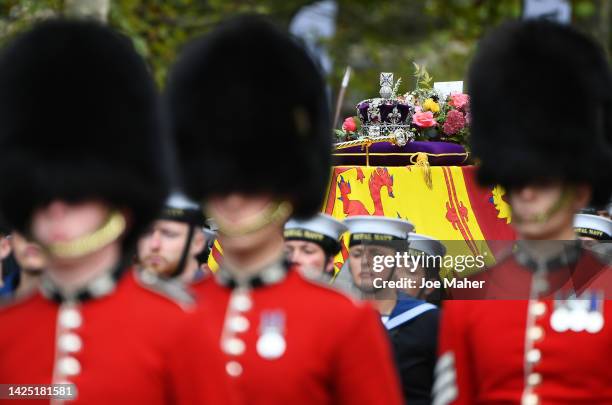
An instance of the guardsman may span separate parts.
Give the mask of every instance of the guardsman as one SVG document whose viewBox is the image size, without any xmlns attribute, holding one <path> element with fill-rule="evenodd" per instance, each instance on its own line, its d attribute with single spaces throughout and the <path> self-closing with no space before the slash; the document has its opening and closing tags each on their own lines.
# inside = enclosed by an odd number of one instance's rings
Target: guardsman
<svg viewBox="0 0 612 405">
<path fill-rule="evenodd" d="M 167 280 L 178 280 L 184 284 L 188 285 L 200 279 L 202 275 L 197 257 L 206 248 L 206 237 L 203 230 L 205 219 L 202 209 L 199 204 L 189 200 L 183 194 L 175 192 L 170 195 L 166 202 L 160 215 L 138 241 L 137 253 L 139 266 L 143 271 L 147 271 Z"/>
<path fill-rule="evenodd" d="M 573 228 L 574 214 L 589 204 L 598 205 L 609 200 L 612 188 L 609 176 L 612 171 L 612 77 L 603 51 L 590 39 L 571 28 L 544 21 L 530 21 L 505 24 L 481 42 L 470 70 L 470 86 L 473 152 L 482 160 L 477 176 L 483 185 L 500 184 L 506 188 L 512 212 L 512 223 L 520 240 L 495 265 L 476 276 L 477 284 L 461 279 L 463 286 L 452 289 L 451 297 L 472 299 L 446 301 L 443 307 L 439 354 L 434 388 L 435 404 L 612 404 L 612 369 L 609 363 L 612 353 L 612 285 L 610 265 L 580 246 Z M 556 103 L 566 97 L 580 101 L 580 115 L 570 115 Z"/>
<path fill-rule="evenodd" d="M 39 393 L 56 395 L 51 403 L 63 403 L 63 399 L 74 399 L 75 404 L 166 404 L 179 402 L 184 398 L 177 389 L 190 378 L 182 373 L 182 363 L 174 363 L 175 353 L 183 349 L 176 343 L 179 328 L 189 323 L 188 311 L 193 301 L 183 290 L 169 287 L 154 276 L 142 277 L 128 267 L 138 236 L 157 215 L 168 192 L 167 170 L 159 165 L 163 145 L 158 123 L 159 112 L 155 89 L 144 62 L 135 51 L 130 40 L 95 22 L 60 20 L 45 21 L 18 37 L 3 52 L 0 58 L 0 173 L 4 180 L 0 192 L 0 211 L 11 227 L 37 243 L 49 256 L 39 290 L 0 309 L 0 381 L 4 384 L 24 384 L 25 388 L 16 394 L 22 403 L 39 402 L 27 388 L 33 384 L 66 384 Z M 211 403 L 224 403 L 229 394 L 218 375 L 222 369 L 220 355 L 203 333 L 201 342 L 210 371 L 202 396 Z"/>
<path fill-rule="evenodd" d="M 430 404 L 436 354 L 439 311 L 436 306 L 423 300 L 423 296 L 411 295 L 405 292 L 426 292 L 429 288 L 420 288 L 425 275 L 422 265 L 414 266 L 415 261 L 409 260 L 410 255 L 414 254 L 409 236 L 414 228 L 410 222 L 399 219 L 375 216 L 353 216 L 344 220 L 350 232 L 349 255 L 349 266 L 355 286 L 360 289 L 364 297 L 372 302 L 377 308 L 393 345 L 396 363 L 400 373 L 404 398 L 407 404 Z M 416 241 L 416 248 L 430 250 L 428 244 Z M 381 284 L 386 281 L 400 284 Z"/>
<path fill-rule="evenodd" d="M 213 314 L 193 323 L 181 346 L 188 347 L 191 357 L 201 359 L 198 336 L 208 328 L 215 332 L 225 356 L 227 378 L 244 404 L 399 404 L 401 395 L 388 341 L 373 308 L 302 276 L 284 257 L 283 225 L 289 217 L 309 218 L 319 210 L 330 172 L 330 119 L 323 79 L 305 50 L 295 40 L 259 16 L 243 16 L 222 23 L 205 36 L 192 42 L 181 56 L 171 75 L 167 100 L 188 194 L 205 205 L 208 215 L 218 224 L 218 239 L 223 249 L 223 261 L 215 276 L 205 280 L 200 306 Z M 211 374 L 203 363 L 188 373 L 205 381 Z M 191 389 L 196 393 L 202 388 L 196 386 Z"/>
<path fill-rule="evenodd" d="M 343 223 L 326 214 L 318 214 L 306 220 L 290 219 L 285 225 L 284 232 L 286 253 L 289 261 L 299 266 L 302 272 L 307 275 L 324 280 L 330 281 L 334 275 L 334 259 L 341 249 L 340 237 L 347 229 Z"/>
</svg>

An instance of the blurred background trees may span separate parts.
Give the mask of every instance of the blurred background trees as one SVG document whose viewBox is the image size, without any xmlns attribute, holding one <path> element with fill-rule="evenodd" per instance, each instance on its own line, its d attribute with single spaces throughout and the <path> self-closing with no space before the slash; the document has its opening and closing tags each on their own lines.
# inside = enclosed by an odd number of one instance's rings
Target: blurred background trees
<svg viewBox="0 0 612 405">
<path fill-rule="evenodd" d="M 332 95 L 337 93 L 346 66 L 352 66 L 353 72 L 343 108 L 343 115 L 352 114 L 354 105 L 361 99 L 377 95 L 379 71 L 395 72 L 395 77 L 402 77 L 401 92 L 414 86 L 413 61 L 425 66 L 436 81 L 462 80 L 465 76 L 469 61 L 479 37 L 502 21 L 520 16 L 523 0 L 338 0 L 335 36 L 323 41 L 333 63 L 329 78 Z M 86 3 L 108 3 L 107 22 L 131 37 L 137 49 L 147 60 L 158 84 L 163 87 L 168 70 L 185 40 L 193 36 L 205 32 L 225 17 L 242 12 L 256 12 L 266 14 L 286 28 L 300 9 L 314 1 L 295 0 L 85 0 Z M 15 33 L 26 28 L 35 21 L 57 15 L 72 14 L 83 0 L 0 0 L 0 47 Z M 612 41 L 610 27 L 612 20 L 611 0 L 571 0 L 573 24 L 597 38 L 610 54 Z M 245 69 L 249 61 L 245 60 Z"/>
</svg>

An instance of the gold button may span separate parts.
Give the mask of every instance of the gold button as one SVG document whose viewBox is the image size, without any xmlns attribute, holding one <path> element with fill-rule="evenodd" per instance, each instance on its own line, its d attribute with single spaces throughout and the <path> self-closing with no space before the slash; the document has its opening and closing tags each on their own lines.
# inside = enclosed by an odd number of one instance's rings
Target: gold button
<svg viewBox="0 0 612 405">
<path fill-rule="evenodd" d="M 527 383 L 531 388 L 540 384 L 542 380 L 542 378 L 541 374 L 537 373 L 530 373 L 527 379 Z"/>
<path fill-rule="evenodd" d="M 249 327 L 249 323 L 248 319 L 242 316 L 238 315 L 239 316 L 234 316 L 229 319 L 228 322 L 228 326 L 231 331 L 238 333 L 242 333 L 248 330 Z"/>
<path fill-rule="evenodd" d="M 527 352 L 526 356 L 526 360 L 530 363 L 535 363 L 539 362 L 541 358 L 541 354 L 540 350 L 536 349 L 532 349 Z"/>
<path fill-rule="evenodd" d="M 249 310 L 252 306 L 252 301 L 250 297 L 245 293 L 236 293 L 231 299 L 230 306 L 237 311 L 241 312 L 245 312 Z"/>
<path fill-rule="evenodd" d="M 73 308 L 63 309 L 59 314 L 59 324 L 63 327 L 69 329 L 74 329 L 79 327 L 82 323 L 82 318 L 80 312 Z"/>
<path fill-rule="evenodd" d="M 241 340 L 237 338 L 233 337 L 225 340 L 222 345 L 223 351 L 227 354 L 234 356 L 238 356 L 245 352 L 245 343 Z"/>
<path fill-rule="evenodd" d="M 531 314 L 537 316 L 543 316 L 546 311 L 546 307 L 545 303 L 541 302 L 535 302 L 531 304 Z"/>
<path fill-rule="evenodd" d="M 58 361 L 58 365 L 57 365 L 59 373 L 66 376 L 74 376 L 79 374 L 81 370 L 81 366 L 77 359 L 73 357 L 64 357 Z"/>
<path fill-rule="evenodd" d="M 541 339 L 543 337 L 544 333 L 542 328 L 538 326 L 533 326 L 528 329 L 527 335 L 529 339 L 533 341 Z"/>
<path fill-rule="evenodd" d="M 241 364 L 236 361 L 231 361 L 226 364 L 226 372 L 229 376 L 233 377 L 237 377 L 241 375 L 243 371 L 243 368 Z"/>
<path fill-rule="evenodd" d="M 534 289 L 536 293 L 543 294 L 547 292 L 549 288 L 549 284 L 547 280 L 545 279 L 536 279 L 534 282 Z"/>
<path fill-rule="evenodd" d="M 73 333 L 67 333 L 60 336 L 58 340 L 58 346 L 61 351 L 68 353 L 72 353 L 79 352 L 82 347 L 82 343 L 81 338 L 77 335 Z"/>
<path fill-rule="evenodd" d="M 522 399 L 522 405 L 538 405 L 539 403 L 539 397 L 535 394 L 530 392 L 530 393 L 525 394 Z"/>
</svg>

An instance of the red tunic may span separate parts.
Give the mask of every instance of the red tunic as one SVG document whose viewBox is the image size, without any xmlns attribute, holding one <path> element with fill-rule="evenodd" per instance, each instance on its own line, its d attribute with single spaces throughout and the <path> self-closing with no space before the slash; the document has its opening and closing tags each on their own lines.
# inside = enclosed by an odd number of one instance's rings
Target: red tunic
<svg viewBox="0 0 612 405">
<path fill-rule="evenodd" d="M 520 287 L 529 286 L 536 276 L 512 257 L 493 269 L 496 283 L 490 286 L 487 297 L 500 297 L 512 290 L 512 300 L 485 300 L 448 301 L 444 304 L 440 340 L 440 358 L 436 369 L 435 404 L 499 404 L 503 403 L 544 404 L 612 404 L 612 320 L 611 267 L 598 264 L 590 254 L 585 253 L 577 264 L 549 274 L 547 287 L 560 287 L 555 291 L 545 292 L 545 286 L 540 297 L 519 299 Z M 568 301 L 560 298 L 572 291 L 585 300 Z M 559 322 L 560 309 L 572 304 L 579 304 L 570 311 L 563 309 L 565 322 Z M 602 316 L 603 324 L 591 320 Z M 501 288 L 505 282 L 510 288 Z M 493 278 L 485 277 L 488 282 Z"/>
<path fill-rule="evenodd" d="M 32 384 L 75 383 L 78 395 L 75 404 L 168 404 L 180 401 L 185 397 L 178 388 L 189 381 L 190 376 L 184 374 L 176 353 L 182 349 L 176 342 L 178 328 L 183 328 L 193 314 L 186 310 L 188 301 L 175 301 L 152 285 L 146 285 L 131 271 L 121 277 L 114 290 L 102 296 L 74 304 L 55 302 L 38 293 L 0 310 L 0 384 Z M 220 354 L 208 337 L 204 333 L 201 339 L 201 354 L 207 363 L 208 372 L 207 379 L 202 382 L 202 397 L 209 403 L 219 404 L 228 402 L 228 391 L 222 376 L 223 371 Z M 49 400 L 25 400 L 18 403 L 49 403 Z"/>
<path fill-rule="evenodd" d="M 399 404 L 403 401 L 398 378 L 391 354 L 389 342 L 378 315 L 369 304 L 354 300 L 334 290 L 303 278 L 298 271 L 289 270 L 285 278 L 275 283 L 257 287 L 245 292 L 222 285 L 213 277 L 195 287 L 201 295 L 201 306 L 212 311 L 214 332 L 221 340 L 221 345 L 226 354 L 226 372 L 231 385 L 243 404 L 257 405 L 342 404 Z M 202 322 L 194 323 L 191 331 L 185 335 L 184 344 L 196 359 L 200 357 L 201 346 L 197 344 L 199 335 L 204 331 L 205 316 L 201 314 Z M 198 373 L 202 382 L 209 373 L 203 366 L 191 372 Z"/>
</svg>

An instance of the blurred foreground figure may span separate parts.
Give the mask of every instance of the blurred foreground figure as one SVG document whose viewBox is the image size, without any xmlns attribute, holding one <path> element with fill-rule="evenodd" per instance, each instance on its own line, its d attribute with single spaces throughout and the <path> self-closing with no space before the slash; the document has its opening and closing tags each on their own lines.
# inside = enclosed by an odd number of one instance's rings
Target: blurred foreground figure
<svg viewBox="0 0 612 405">
<path fill-rule="evenodd" d="M 440 356 L 436 369 L 435 404 L 612 404 L 612 368 L 609 363 L 612 356 L 612 283 L 610 263 L 603 263 L 579 243 L 573 228 L 574 214 L 591 202 L 596 205 L 608 202 L 612 189 L 609 176 L 612 171 L 612 78 L 603 52 L 590 39 L 570 28 L 543 21 L 506 24 L 482 41 L 470 71 L 470 93 L 472 105 L 473 152 L 483 161 L 478 174 L 482 185 L 500 184 L 506 188 L 512 210 L 512 222 L 520 240 L 495 266 L 475 278 L 485 282 L 483 290 L 454 289 L 450 294 L 455 300 L 445 302 L 441 329 Z M 569 114 L 557 102 L 568 98 L 580 102 L 580 114 Z"/>
<path fill-rule="evenodd" d="M 105 27 L 89 22 L 53 20 L 41 24 L 17 38 L 0 57 L 0 175 L 4 179 L 0 192 L 0 211 L 10 226 L 46 251 L 49 260 L 41 280 L 41 290 L 0 309 L 0 382 L 14 384 L 71 384 L 70 392 L 78 404 L 167 404 L 177 402 L 181 397 L 174 394 L 185 379 L 180 364 L 173 363 L 180 346 L 175 343 L 178 330 L 188 322 L 187 310 L 194 303 L 184 291 L 170 288 L 158 279 L 136 273 L 127 266 L 138 237 L 159 212 L 168 191 L 165 168 L 159 166 L 162 141 L 158 128 L 158 111 L 155 91 L 145 65 L 128 40 Z M 201 383 L 211 403 L 223 403 L 227 398 L 219 368 L 215 370 L 215 345 L 206 342 L 204 333 L 200 341 L 209 369 L 208 379 Z M 19 403 L 39 402 L 30 398 Z"/>
<path fill-rule="evenodd" d="M 310 58 L 297 42 L 259 17 L 246 16 L 222 23 L 208 35 L 190 44 L 175 67 L 169 86 L 169 104 L 187 191 L 191 197 L 203 202 L 218 227 L 218 239 L 223 249 L 223 262 L 215 275 L 202 283 L 200 306 L 212 312 L 212 318 L 204 314 L 181 343 L 199 365 L 188 371 L 204 383 L 210 376 L 198 336 L 211 328 L 218 338 L 225 357 L 225 374 L 243 404 L 397 404 L 402 402 L 388 341 L 375 312 L 368 304 L 354 301 L 327 287 L 308 280 L 286 261 L 284 251 L 283 224 L 292 214 L 297 218 L 309 218 L 320 209 L 330 170 L 330 121 L 323 80 Z M 196 384 L 192 389 L 197 392 L 203 388 Z"/>
</svg>

